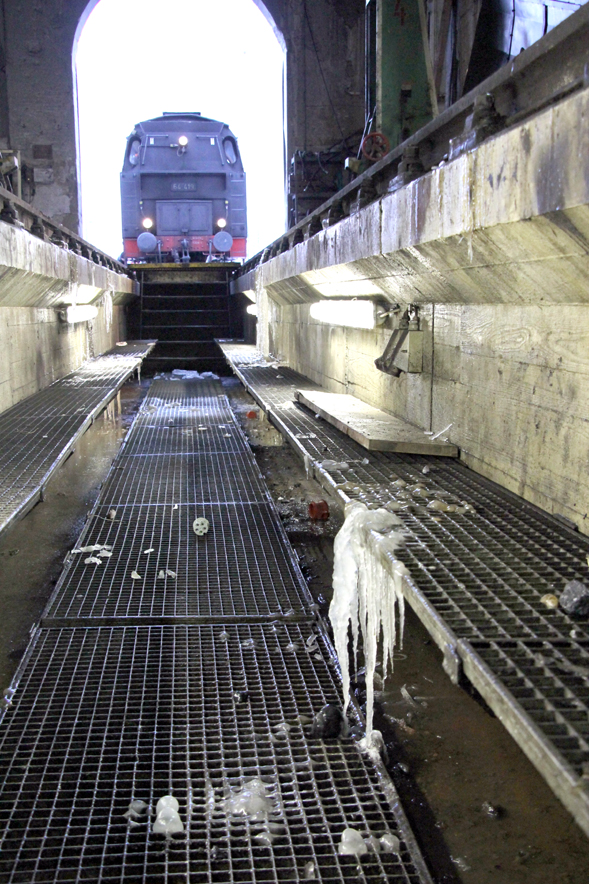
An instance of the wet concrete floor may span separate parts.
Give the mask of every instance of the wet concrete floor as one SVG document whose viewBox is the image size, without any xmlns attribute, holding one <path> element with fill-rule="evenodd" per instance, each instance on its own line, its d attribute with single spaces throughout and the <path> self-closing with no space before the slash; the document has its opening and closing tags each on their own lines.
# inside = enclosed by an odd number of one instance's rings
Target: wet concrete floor
<svg viewBox="0 0 589 884">
<path fill-rule="evenodd" d="M 395 669 L 381 693 L 377 720 L 388 745 L 391 771 L 407 813 L 437 884 L 578 884 L 589 881 L 589 842 L 496 718 L 466 689 L 452 685 L 442 669 L 441 655 L 415 616 L 408 610 L 403 649 L 396 654 Z M 46 499 L 0 541 L 0 687 L 8 686 L 27 644 L 29 630 L 38 620 L 59 575 L 65 554 L 75 543 L 85 519 L 150 382 L 127 383 L 118 398 L 79 441 L 75 451 L 49 485 Z M 333 538 L 342 522 L 342 513 L 314 480 L 307 480 L 302 463 L 265 420 L 242 387 L 228 378 L 224 386 L 247 433 L 310 587 L 323 613 L 327 613 L 331 592 Z M 308 502 L 327 499 L 331 513 L 327 522 L 309 520 Z M 362 703 L 360 678 L 357 695 Z"/>
</svg>

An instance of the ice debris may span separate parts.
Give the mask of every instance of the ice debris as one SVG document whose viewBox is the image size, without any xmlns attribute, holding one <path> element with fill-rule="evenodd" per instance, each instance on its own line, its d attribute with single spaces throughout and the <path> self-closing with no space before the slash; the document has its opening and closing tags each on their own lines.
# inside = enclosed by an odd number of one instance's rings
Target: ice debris
<svg viewBox="0 0 589 884">
<path fill-rule="evenodd" d="M 202 536 L 209 532 L 209 521 L 203 517 L 199 517 L 194 520 L 193 525 L 193 529 L 194 533 L 198 536 Z"/>
<path fill-rule="evenodd" d="M 393 666 L 393 654 L 397 638 L 396 621 L 396 608 L 398 604 L 400 621 L 399 642 L 401 646 L 404 621 L 404 601 L 402 593 L 402 582 L 407 570 L 394 554 L 403 541 L 402 523 L 398 517 L 383 509 L 369 511 L 365 505 L 357 501 L 351 501 L 345 508 L 345 521 L 334 542 L 333 596 L 329 613 L 334 633 L 334 640 L 342 674 L 345 703 L 344 718 L 350 701 L 350 689 L 348 634 L 351 626 L 356 657 L 359 632 L 363 637 L 366 672 L 367 707 L 366 716 L 366 737 L 370 738 L 373 722 L 374 682 L 377 648 L 382 630 L 382 650 L 384 675 L 389 663 Z M 392 568 L 392 577 L 377 558 L 379 553 L 388 560 Z M 369 548 L 370 538 L 373 542 L 373 549 Z"/>
<path fill-rule="evenodd" d="M 143 554 L 149 554 L 155 552 L 155 550 L 154 548 L 150 548 L 143 551 Z"/>
<path fill-rule="evenodd" d="M 376 729 L 372 729 L 369 735 L 360 740 L 358 744 L 361 752 L 367 755 L 375 762 L 378 762 L 381 758 L 386 764 L 388 760 L 388 755 L 382 732 Z"/>
<path fill-rule="evenodd" d="M 560 607 L 568 614 L 582 617 L 589 615 L 589 587 L 584 583 L 575 578 L 567 583 L 560 597 Z"/>
<path fill-rule="evenodd" d="M 365 839 L 358 830 L 351 828 L 346 828 L 342 834 L 338 850 L 339 855 L 354 855 L 358 857 L 371 853 L 375 854 L 382 853 L 393 853 L 398 854 L 400 849 L 400 840 L 388 830 L 380 837 L 369 834 Z"/>
<path fill-rule="evenodd" d="M 153 832 L 157 834 L 163 834 L 169 837 L 174 834 L 180 833 L 184 832 L 184 827 L 178 812 L 179 806 L 177 799 L 170 795 L 166 795 L 157 802 L 156 813 L 156 819 L 153 825 Z"/>
<path fill-rule="evenodd" d="M 104 563 L 102 559 L 95 556 L 89 556 L 88 558 L 84 559 L 84 564 L 104 564 Z"/>
<path fill-rule="evenodd" d="M 188 380 L 193 379 L 204 379 L 209 378 L 214 380 L 218 379 L 218 375 L 212 372 L 208 371 L 201 373 L 195 370 L 175 369 L 171 372 L 171 379 L 184 379 Z"/>
<path fill-rule="evenodd" d="M 337 471 L 344 472 L 350 469 L 350 465 L 346 462 L 337 462 L 333 460 L 325 460 L 320 463 L 321 468 L 328 471 Z"/>
<path fill-rule="evenodd" d="M 104 550 L 108 551 L 112 550 L 112 546 L 103 544 L 96 544 L 72 549 L 72 553 L 89 553 L 98 552 Z"/>
<path fill-rule="evenodd" d="M 135 799 L 130 802 L 127 811 L 122 815 L 127 818 L 130 823 L 147 822 L 148 818 L 147 812 L 148 808 L 148 804 L 140 799 Z"/>
<path fill-rule="evenodd" d="M 143 578 L 141 576 L 135 569 L 131 574 L 131 579 L 135 580 L 139 580 Z"/>
<path fill-rule="evenodd" d="M 354 855 L 359 857 L 369 852 L 364 839 L 358 831 L 352 828 L 346 828 L 342 834 L 340 843 L 338 847 L 338 854 L 343 855 Z"/>
<path fill-rule="evenodd" d="M 109 510 L 107 514 L 107 518 L 113 522 L 116 518 L 117 514 L 117 510 L 113 508 Z"/>
<path fill-rule="evenodd" d="M 160 580 L 165 579 L 166 575 L 172 579 L 176 579 L 177 573 L 167 568 L 165 570 L 161 568 L 158 572 L 157 579 Z"/>
<path fill-rule="evenodd" d="M 277 798 L 271 796 L 268 786 L 259 778 L 255 777 L 249 781 L 240 789 L 230 793 L 223 803 L 224 812 L 228 815 L 245 816 L 252 822 L 268 821 L 271 816 L 280 812 L 280 803 Z"/>
<path fill-rule="evenodd" d="M 306 641 L 306 647 L 309 653 L 313 652 L 318 651 L 317 636 L 314 632 Z"/>
<path fill-rule="evenodd" d="M 398 837 L 389 832 L 387 832 L 381 836 L 379 840 L 381 852 L 399 854 L 400 848 L 400 842 Z"/>
<path fill-rule="evenodd" d="M 305 864 L 303 871 L 303 880 L 312 880 L 317 878 L 315 862 L 310 861 Z"/>
</svg>

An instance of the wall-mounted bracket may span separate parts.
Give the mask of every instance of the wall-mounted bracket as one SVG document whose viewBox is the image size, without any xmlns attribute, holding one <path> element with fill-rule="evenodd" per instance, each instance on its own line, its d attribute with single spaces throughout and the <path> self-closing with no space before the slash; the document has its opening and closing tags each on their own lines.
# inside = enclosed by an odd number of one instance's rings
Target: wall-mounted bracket
<svg viewBox="0 0 589 884">
<path fill-rule="evenodd" d="M 403 372 L 410 373 L 421 373 L 423 369 L 423 332 L 418 329 L 419 322 L 416 307 L 411 306 L 403 315 L 398 328 L 393 331 L 382 355 L 375 360 L 376 369 L 397 377 Z"/>
</svg>

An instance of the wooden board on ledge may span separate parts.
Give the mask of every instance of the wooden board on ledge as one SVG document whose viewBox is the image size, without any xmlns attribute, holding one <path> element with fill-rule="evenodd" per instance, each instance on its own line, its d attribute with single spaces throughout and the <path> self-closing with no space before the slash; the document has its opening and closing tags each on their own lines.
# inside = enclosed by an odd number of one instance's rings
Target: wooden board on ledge
<svg viewBox="0 0 589 884">
<path fill-rule="evenodd" d="M 357 398 L 347 394 L 298 390 L 295 393 L 297 400 L 367 449 L 392 452 L 454 457 L 458 457 L 458 447 L 440 439 L 431 440 L 420 428 L 369 405 Z"/>
</svg>

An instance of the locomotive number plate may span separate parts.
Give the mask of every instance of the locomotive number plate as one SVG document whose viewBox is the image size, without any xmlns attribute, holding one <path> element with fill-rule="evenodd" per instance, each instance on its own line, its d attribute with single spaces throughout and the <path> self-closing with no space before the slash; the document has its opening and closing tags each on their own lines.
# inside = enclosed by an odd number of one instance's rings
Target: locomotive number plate
<svg viewBox="0 0 589 884">
<path fill-rule="evenodd" d="M 195 191 L 197 188 L 196 183 L 184 182 L 175 182 L 177 183 L 172 183 L 171 188 L 172 191 L 180 191 L 184 192 L 189 191 Z"/>
</svg>

